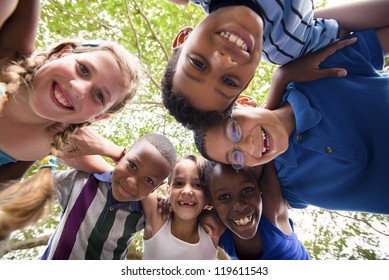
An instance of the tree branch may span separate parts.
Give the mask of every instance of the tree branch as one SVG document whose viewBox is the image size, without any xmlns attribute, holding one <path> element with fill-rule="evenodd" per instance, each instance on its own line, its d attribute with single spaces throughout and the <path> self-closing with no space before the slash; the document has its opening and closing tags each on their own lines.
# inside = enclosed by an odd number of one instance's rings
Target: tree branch
<svg viewBox="0 0 389 280">
<path fill-rule="evenodd" d="M 14 251 L 26 249 L 31 249 L 36 247 L 43 246 L 48 244 L 48 241 L 51 235 L 46 235 L 48 236 L 43 236 L 41 237 L 24 240 L 14 242 L 11 240 L 5 240 L 1 242 L 0 243 L 0 258 L 7 254 L 8 253 Z"/>
</svg>

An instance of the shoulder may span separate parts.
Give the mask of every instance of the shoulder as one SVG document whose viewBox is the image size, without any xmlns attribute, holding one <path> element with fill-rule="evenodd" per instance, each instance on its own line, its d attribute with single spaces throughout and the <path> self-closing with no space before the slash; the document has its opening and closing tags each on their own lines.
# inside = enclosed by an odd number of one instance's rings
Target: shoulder
<svg viewBox="0 0 389 280">
<path fill-rule="evenodd" d="M 82 184 L 86 183 L 88 179 L 92 176 L 92 174 L 74 169 L 69 169 L 71 170 L 59 171 L 54 174 L 54 176 L 55 182 L 57 186 L 71 185 L 78 184 Z"/>
</svg>

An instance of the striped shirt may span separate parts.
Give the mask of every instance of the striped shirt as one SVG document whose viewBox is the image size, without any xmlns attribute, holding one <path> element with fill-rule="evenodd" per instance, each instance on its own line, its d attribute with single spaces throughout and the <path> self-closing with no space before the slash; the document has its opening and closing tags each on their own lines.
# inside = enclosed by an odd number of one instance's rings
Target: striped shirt
<svg viewBox="0 0 389 280">
<path fill-rule="evenodd" d="M 59 202 L 63 210 L 59 223 L 55 232 L 51 238 L 42 259 L 125 259 L 127 254 L 128 247 L 136 232 L 141 231 L 144 227 L 144 217 L 140 202 L 118 202 L 113 198 L 111 190 L 111 177 L 112 171 L 100 174 L 91 174 L 75 170 L 60 171 L 55 175 L 57 184 L 57 194 Z"/>
<path fill-rule="evenodd" d="M 195 4 L 201 6 L 205 12 L 209 14 L 221 7 L 239 5 L 245 5 L 251 8 L 259 14 L 264 22 L 262 59 L 273 64 L 285 64 L 308 53 L 316 51 L 338 40 L 339 38 L 339 25 L 335 20 L 329 19 L 318 19 L 313 18 L 313 10 L 314 6 L 312 0 L 212 0 L 190 0 Z"/>
</svg>

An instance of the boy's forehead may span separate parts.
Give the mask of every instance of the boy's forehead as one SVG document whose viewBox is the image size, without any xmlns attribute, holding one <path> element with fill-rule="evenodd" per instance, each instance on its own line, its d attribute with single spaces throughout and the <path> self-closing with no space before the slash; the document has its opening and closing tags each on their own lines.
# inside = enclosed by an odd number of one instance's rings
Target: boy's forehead
<svg viewBox="0 0 389 280">
<path fill-rule="evenodd" d="M 128 156 L 135 156 L 140 159 L 143 160 L 150 160 L 159 161 L 155 163 L 157 164 L 162 164 L 159 162 L 164 160 L 167 161 L 165 158 L 156 147 L 147 141 L 142 141 L 132 146 L 128 153 Z"/>
<path fill-rule="evenodd" d="M 214 169 L 212 173 L 211 174 L 211 178 L 215 181 L 217 181 L 215 183 L 219 181 L 230 182 L 236 182 L 243 181 L 247 182 L 251 180 L 254 182 L 256 181 L 256 174 L 254 173 L 254 169 L 246 168 L 241 169 L 238 173 L 232 166 L 226 164 L 224 165 L 218 164 Z"/>
</svg>

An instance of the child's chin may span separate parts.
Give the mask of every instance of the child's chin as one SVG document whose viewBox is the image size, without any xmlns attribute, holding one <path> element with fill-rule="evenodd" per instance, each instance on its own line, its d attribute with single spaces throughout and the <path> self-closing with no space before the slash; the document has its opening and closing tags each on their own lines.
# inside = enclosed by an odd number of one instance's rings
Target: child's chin
<svg viewBox="0 0 389 280">
<path fill-rule="evenodd" d="M 256 235 L 258 224 L 254 222 L 251 222 L 251 223 L 244 226 L 239 226 L 235 224 L 234 224 L 233 228 L 230 228 L 234 233 L 242 239 L 250 239 L 254 237 Z"/>
</svg>

